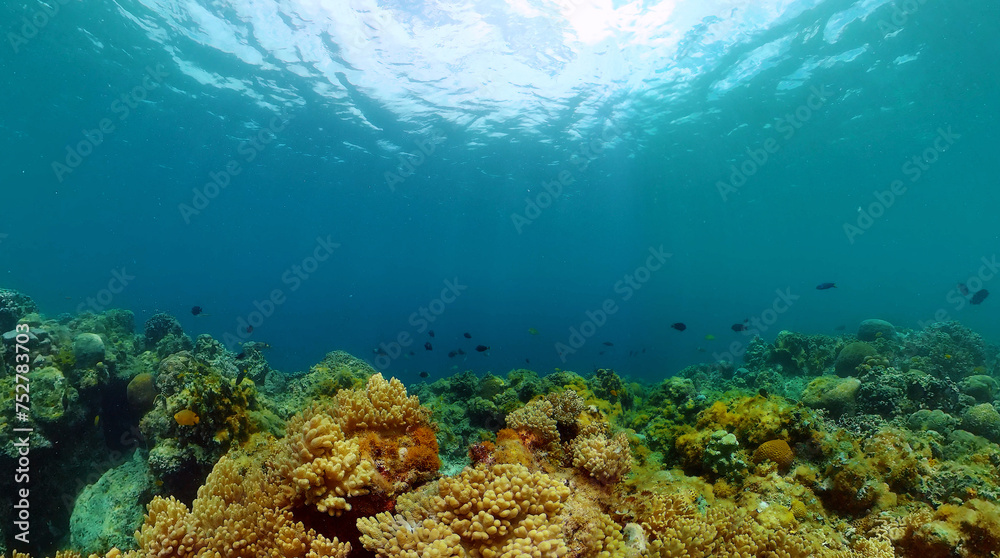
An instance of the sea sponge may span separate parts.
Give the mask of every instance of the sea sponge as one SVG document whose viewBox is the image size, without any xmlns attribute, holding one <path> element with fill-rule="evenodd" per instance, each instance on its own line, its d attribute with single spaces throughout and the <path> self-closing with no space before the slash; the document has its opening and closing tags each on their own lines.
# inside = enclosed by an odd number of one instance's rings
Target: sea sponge
<svg viewBox="0 0 1000 558">
<path fill-rule="evenodd" d="M 495 558 L 525 555 L 541 558 L 557 558 L 566 554 L 568 549 L 562 537 L 561 523 L 555 520 L 571 490 L 554 478 L 542 473 L 532 473 L 520 465 L 500 464 L 487 467 L 468 468 L 455 477 L 441 479 L 433 492 L 414 493 L 400 496 L 396 515 L 386 512 L 358 519 L 357 525 L 362 534 L 361 543 L 380 558 L 466 556 L 477 558 Z"/>
<path fill-rule="evenodd" d="M 777 439 L 765 442 L 759 446 L 755 451 L 752 458 L 754 462 L 759 463 L 766 461 L 770 461 L 776 463 L 780 471 L 787 472 L 791 465 L 794 458 L 794 453 L 788 443 L 784 440 Z"/>
</svg>

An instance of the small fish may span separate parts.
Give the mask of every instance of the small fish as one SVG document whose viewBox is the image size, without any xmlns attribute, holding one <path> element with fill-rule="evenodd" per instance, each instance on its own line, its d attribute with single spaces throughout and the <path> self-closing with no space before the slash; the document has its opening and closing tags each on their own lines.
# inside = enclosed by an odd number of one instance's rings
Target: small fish
<svg viewBox="0 0 1000 558">
<path fill-rule="evenodd" d="M 246 358 L 246 352 L 241 352 L 234 358 L 237 360 L 241 360 L 245 358 Z"/>
<path fill-rule="evenodd" d="M 426 371 L 422 371 L 418 374 L 422 378 L 428 378 L 430 374 Z"/>
<path fill-rule="evenodd" d="M 490 348 L 489 346 L 481 345 L 477 345 L 475 349 L 479 352 L 484 352 L 489 350 Z"/>
<path fill-rule="evenodd" d="M 97 427 L 99 426 L 100 422 L 100 416 L 99 414 L 94 416 L 94 426 Z"/>
<path fill-rule="evenodd" d="M 836 332 L 837 331 L 843 331 L 847 328 L 846 327 L 845 325 L 839 325 L 835 327 Z"/>
<path fill-rule="evenodd" d="M 950 354 L 946 354 L 943 356 L 947 359 L 951 359 L 952 357 L 952 355 Z"/>
<path fill-rule="evenodd" d="M 432 344 L 430 342 L 426 342 L 424 345 L 425 350 L 429 351 L 433 350 Z"/>
<path fill-rule="evenodd" d="M 641 354 L 642 352 L 643 354 L 646 352 L 646 348 L 645 347 L 641 350 Z"/>
<path fill-rule="evenodd" d="M 415 356 L 415 352 L 411 350 L 408 352 L 408 356 L 413 357 L 411 356 Z"/>
<path fill-rule="evenodd" d="M 458 355 L 457 351 L 453 351 L 455 350 L 448 352 L 448 356 L 449 358 L 453 358 Z"/>
<path fill-rule="evenodd" d="M 199 416 L 191 410 L 185 409 L 174 414 L 175 421 L 180 425 L 189 426 L 197 425 L 200 420 Z"/>
<path fill-rule="evenodd" d="M 687 328 L 686 324 L 679 322 L 672 324 L 670 327 L 678 331 L 685 331 Z"/>
<path fill-rule="evenodd" d="M 612 342 L 606 341 L 602 343 L 603 345 L 611 347 L 611 346 L 615 346 L 614 345 Z"/>
<path fill-rule="evenodd" d="M 429 330 L 428 335 L 429 333 L 429 337 L 434 338 L 435 336 L 435 334 L 433 330 Z"/>
<path fill-rule="evenodd" d="M 532 335 L 538 335 L 539 333 L 539 332 L 535 327 L 534 329 L 533 327 L 528 329 L 528 333 Z"/>
<path fill-rule="evenodd" d="M 466 354 L 463 349 L 459 348 L 457 351 L 458 355 L 464 355 Z"/>
<path fill-rule="evenodd" d="M 462 335 L 467 339 L 471 339 L 472 337 L 470 333 L 467 332 Z"/>
<path fill-rule="evenodd" d="M 235 385 L 239 385 L 246 377 L 247 372 L 247 368 L 245 366 L 240 368 L 237 376 L 235 381 Z"/>
<path fill-rule="evenodd" d="M 731 329 L 735 332 L 740 332 L 744 331 L 748 329 L 747 325 L 744 323 L 736 323 L 731 326 Z"/>
<path fill-rule="evenodd" d="M 602 351 L 604 350 L 600 351 L 599 350 L 599 355 L 604 355 L 606 351 Z"/>
<path fill-rule="evenodd" d="M 191 311 L 192 315 L 197 316 L 203 312 L 203 311 L 202 307 L 198 306 L 192 306 Z"/>
<path fill-rule="evenodd" d="M 703 347 L 699 347 L 701 346 L 697 347 L 697 351 L 700 352 L 706 352 L 706 349 Z"/>
<path fill-rule="evenodd" d="M 715 336 L 711 334 L 707 334 L 704 338 L 707 340 L 714 340 L 715 338 Z"/>
<path fill-rule="evenodd" d="M 819 284 L 816 288 L 818 290 L 825 290 L 837 287 L 835 283 L 827 282 L 828 283 L 823 283 Z"/>
<path fill-rule="evenodd" d="M 525 358 L 525 362 L 528 364 L 530 364 L 530 360 L 529 358 Z"/>
<path fill-rule="evenodd" d="M 246 328 L 246 333 L 250 334 L 253 332 L 254 328 L 252 325 L 248 325 Z"/>
<path fill-rule="evenodd" d="M 969 301 L 971 305 L 977 305 L 983 302 L 987 297 L 990 293 L 985 289 L 981 289 L 974 294 Z"/>
<path fill-rule="evenodd" d="M 971 293 L 965 283 L 958 283 L 957 287 L 960 293 L 964 296 L 967 296 Z"/>
</svg>

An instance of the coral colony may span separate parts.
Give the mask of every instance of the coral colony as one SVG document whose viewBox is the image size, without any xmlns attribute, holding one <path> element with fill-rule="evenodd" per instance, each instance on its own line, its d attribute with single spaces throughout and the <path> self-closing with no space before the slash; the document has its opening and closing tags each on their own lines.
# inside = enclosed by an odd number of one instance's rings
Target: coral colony
<svg viewBox="0 0 1000 558">
<path fill-rule="evenodd" d="M 304 374 L 289 375 L 270 368 L 258 343 L 245 343 L 238 355 L 205 334 L 192 341 L 172 316 L 156 314 L 134 333 L 132 313 L 119 310 L 54 319 L 41 315 L 29 297 L 2 289 L 0 311 L 5 408 L 13 409 L 19 375 L 30 382 L 30 413 L 3 417 L 2 449 L 11 462 L 24 455 L 19 428 L 30 429 L 30 494 L 12 474 L 2 477 L 6 492 L 26 495 L 0 511 L 7 534 L 36 555 L 128 557 L 516 557 L 988 557 L 1000 550 L 1000 434 L 998 350 L 957 322 L 936 322 L 918 330 L 901 330 L 882 320 L 867 320 L 853 333 L 831 336 L 780 332 L 772 343 L 758 338 L 749 343 L 741 365 L 724 362 L 689 367 L 654 385 L 635 383 L 606 368 L 583 375 L 561 369 L 542 377 L 526 368 L 482 376 L 469 372 L 408 386 L 344 352 L 332 352 Z"/>
</svg>

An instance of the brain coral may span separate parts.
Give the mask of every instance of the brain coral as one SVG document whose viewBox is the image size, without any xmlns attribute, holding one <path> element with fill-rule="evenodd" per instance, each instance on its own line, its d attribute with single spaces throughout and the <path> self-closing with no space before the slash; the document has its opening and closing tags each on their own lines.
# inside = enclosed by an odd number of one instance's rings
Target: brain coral
<svg viewBox="0 0 1000 558">
<path fill-rule="evenodd" d="M 780 471 L 787 471 L 791 465 L 794 458 L 794 454 L 788 443 L 783 440 L 777 439 L 765 442 L 756 449 L 753 455 L 753 461 L 759 463 L 766 461 L 771 461 L 777 464 Z"/>
</svg>

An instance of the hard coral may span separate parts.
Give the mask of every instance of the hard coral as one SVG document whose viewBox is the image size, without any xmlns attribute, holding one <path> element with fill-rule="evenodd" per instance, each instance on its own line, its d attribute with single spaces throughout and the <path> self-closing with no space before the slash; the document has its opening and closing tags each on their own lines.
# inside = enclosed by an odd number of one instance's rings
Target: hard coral
<svg viewBox="0 0 1000 558">
<path fill-rule="evenodd" d="M 566 554 L 568 549 L 562 535 L 561 524 L 555 520 L 570 492 L 561 482 L 543 473 L 532 473 L 520 465 L 494 465 L 467 469 L 456 477 L 441 479 L 433 493 L 407 495 L 400 498 L 399 507 L 404 511 L 395 515 L 385 512 L 357 521 L 362 544 L 381 558 L 459 556 L 482 558 L 512 557 L 524 554 L 541 558 L 557 558 Z"/>
<path fill-rule="evenodd" d="M 752 458 L 754 462 L 759 463 L 766 461 L 770 461 L 776 463 L 780 471 L 787 471 L 790 467 L 794 458 L 794 454 L 788 443 L 783 440 L 778 439 L 765 442 L 759 446 L 755 451 Z"/>
<path fill-rule="evenodd" d="M 630 471 L 632 462 L 628 439 L 625 432 L 620 432 L 610 439 L 605 425 L 594 425 L 581 434 L 571 442 L 571 450 L 574 466 L 584 471 L 599 482 L 603 484 L 614 484 Z"/>
<path fill-rule="evenodd" d="M 235 452 L 222 458 L 213 469 L 190 509 L 172 497 L 164 499 L 158 496 L 149 504 L 145 523 L 136 534 L 141 551 L 126 553 L 129 557 L 154 556 L 162 558 L 183 558 L 215 555 L 235 558 L 269 556 L 316 558 L 323 556 L 345 558 L 350 551 L 350 544 L 328 539 L 294 519 L 290 511 L 281 507 L 282 497 L 278 488 L 279 479 L 268 477 L 258 457 Z"/>
</svg>

